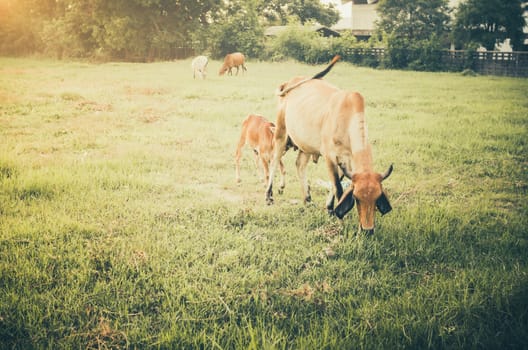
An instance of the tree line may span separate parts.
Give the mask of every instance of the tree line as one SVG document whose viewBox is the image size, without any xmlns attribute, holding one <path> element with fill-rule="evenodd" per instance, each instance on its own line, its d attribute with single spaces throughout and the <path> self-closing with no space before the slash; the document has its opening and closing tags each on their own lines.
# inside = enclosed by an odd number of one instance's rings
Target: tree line
<svg viewBox="0 0 528 350">
<path fill-rule="evenodd" d="M 127 60 L 168 58 L 172 47 L 179 45 L 193 46 L 219 56 L 236 48 L 253 56 L 260 51 L 264 25 L 269 24 L 285 24 L 293 20 L 303 23 L 312 20 L 328 26 L 338 21 L 339 16 L 335 7 L 322 5 L 318 0 L 236 0 L 228 2 L 221 0 L 17 0 L 2 0 L 0 4 L 0 54 L 23 55 L 37 52 L 62 57 L 95 57 Z"/>
<path fill-rule="evenodd" d="M 192 47 L 194 51 L 218 58 L 229 52 L 241 51 L 251 58 L 274 59 L 290 57 L 309 62 L 325 60 L 325 51 L 370 46 L 384 47 L 389 53 L 391 67 L 405 67 L 413 64 L 418 67 L 429 60 L 428 53 L 447 47 L 453 42 L 460 49 L 474 49 L 480 45 L 492 50 L 496 42 L 509 38 L 515 50 L 523 49 L 523 27 L 526 23 L 523 13 L 525 2 L 518 0 L 463 0 L 456 10 L 448 6 L 448 0 L 380 0 L 378 8 L 379 20 L 376 24 L 376 31 L 369 42 L 359 42 L 351 34 L 345 34 L 340 38 L 328 39 L 318 37 L 316 33 L 298 30 L 298 24 L 321 24 L 330 27 L 339 20 L 339 14 L 332 5 L 324 5 L 318 0 L 55 0 L 2 0 L 0 4 L 0 55 L 40 54 L 64 58 L 80 58 L 140 61 L 172 58 L 176 47 Z M 291 29 L 270 40 L 263 37 L 266 26 L 292 24 Z"/>
</svg>

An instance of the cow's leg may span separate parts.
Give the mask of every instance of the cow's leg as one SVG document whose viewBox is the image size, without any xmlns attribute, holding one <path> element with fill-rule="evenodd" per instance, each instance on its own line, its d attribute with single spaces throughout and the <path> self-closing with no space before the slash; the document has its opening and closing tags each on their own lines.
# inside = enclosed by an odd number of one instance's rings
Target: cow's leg
<svg viewBox="0 0 528 350">
<path fill-rule="evenodd" d="M 343 189 L 341 183 L 341 178 L 342 178 L 339 174 L 339 169 L 337 165 L 329 158 L 325 158 L 326 164 L 330 179 L 332 183 L 333 191 L 331 191 L 327 199 L 326 204 L 327 209 L 329 214 L 334 214 L 334 198 L 340 199 L 343 193 Z"/>
<path fill-rule="evenodd" d="M 310 188 L 308 182 L 306 174 L 306 168 L 308 163 L 311 158 L 311 156 L 299 150 L 299 153 L 296 162 L 297 171 L 302 187 L 304 202 L 306 203 L 311 202 Z"/>
<path fill-rule="evenodd" d="M 275 133 L 274 134 L 275 140 L 275 144 L 273 152 L 273 158 L 271 163 L 268 183 L 266 191 L 266 201 L 268 205 L 273 203 L 273 189 L 272 191 L 273 180 L 277 167 L 281 160 L 283 154 L 285 153 L 287 141 L 287 136 L 285 122 L 285 117 L 284 112 L 281 108 L 278 113 L 277 117 Z"/>
<path fill-rule="evenodd" d="M 237 71 L 236 72 L 236 76 L 238 76 L 239 70 L 239 66 L 236 66 Z"/>
<path fill-rule="evenodd" d="M 280 170 L 281 174 L 281 178 L 280 187 L 278 191 L 280 195 L 281 194 L 282 194 L 284 190 L 285 186 L 285 167 L 281 159 L 279 163 Z"/>
<path fill-rule="evenodd" d="M 263 171 L 264 179 L 263 181 L 265 186 L 266 186 L 269 180 L 269 162 L 262 157 L 259 157 L 261 166 L 262 166 Z"/>
<path fill-rule="evenodd" d="M 267 171 L 268 173 L 268 168 L 267 163 L 265 166 L 263 160 L 259 153 L 256 149 L 253 150 L 253 154 L 255 161 L 255 166 L 257 169 L 259 179 L 264 182 L 264 187 L 268 182 L 268 176 Z"/>
<path fill-rule="evenodd" d="M 253 149 L 254 163 L 256 168 L 260 168 L 259 161 L 259 153 L 257 149 Z"/>
</svg>

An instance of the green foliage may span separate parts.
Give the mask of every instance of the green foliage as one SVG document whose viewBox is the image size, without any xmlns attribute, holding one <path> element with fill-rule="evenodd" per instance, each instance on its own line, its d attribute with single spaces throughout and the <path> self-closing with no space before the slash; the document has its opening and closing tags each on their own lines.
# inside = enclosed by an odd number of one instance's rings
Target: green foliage
<svg viewBox="0 0 528 350">
<path fill-rule="evenodd" d="M 89 15 L 91 6 L 89 2 L 77 4 L 79 5 L 74 5 L 64 10 L 64 15 L 44 22 L 42 30 L 40 34 L 45 52 L 60 58 L 65 57 L 91 57 L 99 45 L 97 35 L 102 30 L 98 27 L 96 19 Z"/>
<path fill-rule="evenodd" d="M 326 48 L 328 47 L 327 42 L 320 34 L 305 27 L 297 25 L 290 25 L 274 39 L 269 48 L 272 59 L 279 60 L 290 58 L 303 62 L 310 62 L 311 59 L 317 58 L 317 53 L 319 50 L 327 52 Z"/>
<path fill-rule="evenodd" d="M 440 66 L 438 50 L 442 49 L 447 42 L 447 37 L 449 20 L 447 0 L 436 0 L 432 1 L 426 0 L 415 1 L 381 0 L 378 10 L 380 17 L 378 29 L 385 38 L 387 45 L 387 54 L 384 61 L 384 66 L 392 68 L 407 68 L 422 70 L 438 70 Z"/>
<path fill-rule="evenodd" d="M 484 46 L 489 50 L 494 50 L 495 44 L 510 38 L 514 50 L 520 51 L 523 47 L 523 27 L 526 26 L 526 21 L 523 15 L 523 1 L 519 0 L 511 0 L 507 1 L 495 0 L 468 0 L 459 4 L 456 16 L 453 31 L 453 35 L 458 45 L 463 47 L 470 43 L 476 42 Z"/>
<path fill-rule="evenodd" d="M 196 2 L 188 0 L 176 2 L 161 0 L 148 1 L 144 0 L 124 1 L 76 0 L 64 2 L 46 1 L 35 4 L 35 0 L 20 0 L 12 4 L 9 0 L 4 8 L 0 8 L 0 17 L 8 18 L 0 21 L 0 52 L 6 54 L 24 54 L 42 50 L 48 54 L 53 54 L 59 57 L 89 57 L 131 60 L 149 60 L 153 58 L 168 58 L 176 46 L 184 44 L 191 47 L 191 33 L 207 25 L 207 20 L 220 6 L 220 0 L 212 0 Z"/>
<path fill-rule="evenodd" d="M 342 59 L 349 62 L 360 65 L 374 68 L 383 64 L 382 60 L 372 50 L 379 48 L 383 48 L 385 44 L 378 42 L 376 37 L 371 37 L 369 41 L 359 41 L 349 32 L 345 32 L 338 38 L 333 40 L 333 44 L 332 48 L 337 54 L 341 55 Z"/>
<path fill-rule="evenodd" d="M 449 20 L 447 0 L 381 0 L 378 9 L 380 20 L 377 28 L 398 40 L 406 40 L 410 42 L 428 40 L 433 36 L 440 38 L 446 34 Z"/>
<path fill-rule="evenodd" d="M 214 58 L 223 58 L 227 53 L 238 52 L 242 52 L 248 57 L 260 57 L 263 47 L 263 29 L 259 22 L 257 10 L 253 2 L 248 1 L 239 4 L 233 3 L 224 19 L 219 21 L 211 30 L 211 52 Z"/>
<path fill-rule="evenodd" d="M 261 0 L 257 2 L 257 8 L 262 18 L 267 22 L 273 25 L 285 25 L 293 19 L 302 24 L 312 22 L 316 22 L 322 25 L 331 26 L 339 21 L 339 13 L 332 4 L 326 5 L 317 0 Z"/>
<path fill-rule="evenodd" d="M 442 46 L 439 40 L 434 36 L 427 40 L 408 42 L 400 38 L 389 37 L 386 55 L 384 58 L 384 66 L 388 68 L 404 69 L 408 68 L 412 70 L 416 70 L 437 71 L 442 69 L 441 54 Z"/>
<path fill-rule="evenodd" d="M 41 26 L 41 22 L 45 17 L 45 6 L 41 6 L 50 2 L 44 1 L 40 2 L 32 0 L 26 1 L 4 1 L 0 2 L 0 53 L 9 53 L 15 55 L 25 55 L 30 54 L 40 48 L 40 43 L 38 33 Z M 39 17 L 28 16 L 27 13 L 34 9 L 39 10 L 43 10 L 43 18 Z"/>
<path fill-rule="evenodd" d="M 243 151 L 241 185 L 235 182 L 233 156 L 244 116 L 258 112 L 273 121 L 276 109 L 275 88 L 288 77 L 314 74 L 319 68 L 295 62 L 251 62 L 247 76 L 229 79 L 211 74 L 206 81 L 193 80 L 189 60 L 145 64 L 129 63 L 95 64 L 3 58 L 0 62 L 0 345 L 7 349 L 173 348 L 340 349 L 392 349 L 457 348 L 522 349 L 528 342 L 528 307 L 527 128 L 526 79 L 367 69 L 340 62 L 324 79 L 344 89 L 363 93 L 375 167 L 380 172 L 393 162 L 396 170 L 383 184 L 394 208 L 390 214 L 376 217 L 376 234 L 368 236 L 356 233 L 357 213 L 354 209 L 342 222 L 327 215 L 324 205 L 327 192 L 317 184 L 328 177 L 325 164 L 309 164 L 313 205 L 303 205 L 295 169 L 295 153 L 290 150 L 284 157 L 288 185 L 272 207 L 265 204 L 263 186 L 257 176 L 250 148 Z M 216 70 L 222 62 L 211 59 L 209 69 Z"/>
<path fill-rule="evenodd" d="M 362 65 L 377 66 L 377 62 L 373 62 L 361 49 L 372 47 L 370 43 L 359 42 L 350 32 L 343 32 L 340 37 L 325 37 L 314 31 L 309 26 L 305 27 L 298 25 L 290 25 L 275 38 L 269 38 L 266 50 L 266 57 L 275 60 L 294 59 L 298 61 L 314 64 L 328 62 L 334 55 L 338 54 L 346 61 Z"/>
<path fill-rule="evenodd" d="M 288 2 L 288 10 L 290 14 L 298 18 L 299 22 L 303 25 L 311 21 L 315 21 L 322 25 L 331 26 L 339 21 L 339 12 L 331 5 L 325 5 L 317 0 L 295 0 Z"/>
<path fill-rule="evenodd" d="M 95 58 L 105 60 L 114 59 L 136 61 L 173 58 L 176 50 L 184 47 L 211 54 L 215 57 L 220 57 L 229 52 L 242 51 L 251 58 L 261 56 L 263 47 L 263 26 L 274 18 L 284 21 L 288 18 L 297 18 L 302 22 L 315 20 L 328 26 L 338 21 L 338 13 L 333 7 L 320 4 L 317 0 L 305 0 L 292 3 L 282 0 L 270 2 L 261 0 L 224 2 L 220 0 L 191 1 L 141 0 L 122 0 L 110 1 L 88 0 L 54 1 L 19 0 L 3 2 L 0 6 L 0 53 L 20 55 L 40 52 L 57 57 Z"/>
</svg>

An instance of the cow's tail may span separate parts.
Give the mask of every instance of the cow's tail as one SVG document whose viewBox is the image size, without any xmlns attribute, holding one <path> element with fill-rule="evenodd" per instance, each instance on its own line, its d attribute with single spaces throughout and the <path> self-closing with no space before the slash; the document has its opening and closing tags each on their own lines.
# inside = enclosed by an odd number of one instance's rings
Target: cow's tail
<svg viewBox="0 0 528 350">
<path fill-rule="evenodd" d="M 327 68 L 313 76 L 311 79 L 320 79 L 324 77 L 332 68 L 337 61 L 341 58 L 340 55 L 336 55 L 331 61 Z"/>
<path fill-rule="evenodd" d="M 285 89 L 278 92 L 278 96 L 285 96 L 288 92 L 309 81 L 315 79 L 320 79 L 324 77 L 332 68 L 337 61 L 341 58 L 340 55 L 336 55 L 331 61 L 329 65 L 322 71 L 313 76 L 314 77 L 304 79 L 293 85 Z"/>
</svg>

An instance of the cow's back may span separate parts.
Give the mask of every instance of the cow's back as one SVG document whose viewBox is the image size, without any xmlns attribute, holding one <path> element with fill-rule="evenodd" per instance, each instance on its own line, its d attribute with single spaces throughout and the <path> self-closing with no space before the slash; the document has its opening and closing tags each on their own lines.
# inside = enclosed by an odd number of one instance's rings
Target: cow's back
<svg viewBox="0 0 528 350">
<path fill-rule="evenodd" d="M 196 56 L 192 61 L 191 65 L 193 69 L 202 69 L 206 66 L 208 62 L 208 58 L 205 56 Z"/>
<path fill-rule="evenodd" d="M 311 80 L 289 92 L 281 101 L 281 108 L 284 112 L 285 123 L 287 132 L 294 144 L 300 148 L 304 153 L 319 154 L 321 150 L 322 140 L 322 133 L 326 128 L 335 128 L 335 123 L 329 116 L 328 112 L 331 103 L 341 91 L 322 80 Z"/>
<path fill-rule="evenodd" d="M 234 52 L 236 53 L 229 54 L 229 66 L 232 67 L 240 66 L 240 65 L 244 64 L 245 60 L 245 56 L 242 53 L 238 52 Z M 227 60 L 227 55 L 226 58 Z"/>
<path fill-rule="evenodd" d="M 261 117 L 256 115 L 248 115 L 248 117 L 244 120 L 242 125 L 243 131 L 245 135 L 246 144 L 253 148 L 257 147 L 258 143 L 258 129 L 261 122 Z"/>
<path fill-rule="evenodd" d="M 244 121 L 242 125 L 243 131 L 245 134 L 246 142 L 250 147 L 254 148 L 258 148 L 259 144 L 259 140 L 262 140 L 262 137 L 266 136 L 266 128 L 269 129 L 269 124 L 274 125 L 263 117 L 259 115 L 250 114 Z"/>
<path fill-rule="evenodd" d="M 260 124 L 258 132 L 259 138 L 259 152 L 265 161 L 271 161 L 273 153 L 274 137 L 273 132 L 274 124 L 266 120 Z"/>
</svg>

